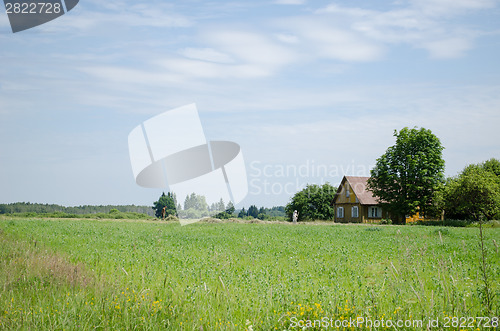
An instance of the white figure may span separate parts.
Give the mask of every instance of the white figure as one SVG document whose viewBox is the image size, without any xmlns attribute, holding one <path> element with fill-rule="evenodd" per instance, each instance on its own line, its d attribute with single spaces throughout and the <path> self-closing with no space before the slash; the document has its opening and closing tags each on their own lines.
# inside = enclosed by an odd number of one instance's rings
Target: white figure
<svg viewBox="0 0 500 331">
<path fill-rule="evenodd" d="M 299 214 L 297 210 L 294 210 L 292 218 L 293 222 L 293 223 L 297 223 L 298 219 L 298 216 Z"/>
</svg>

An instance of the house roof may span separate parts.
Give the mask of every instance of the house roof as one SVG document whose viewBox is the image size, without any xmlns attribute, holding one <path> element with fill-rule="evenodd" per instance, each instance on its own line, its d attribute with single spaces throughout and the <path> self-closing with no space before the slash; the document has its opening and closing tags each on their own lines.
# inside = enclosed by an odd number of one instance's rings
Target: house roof
<svg viewBox="0 0 500 331">
<path fill-rule="evenodd" d="M 337 191 L 337 195 L 341 193 L 342 188 L 345 184 L 345 181 L 347 181 L 354 192 L 359 201 L 363 205 L 375 205 L 379 204 L 379 203 L 367 186 L 367 180 L 371 177 L 345 176 L 344 177 Z"/>
</svg>

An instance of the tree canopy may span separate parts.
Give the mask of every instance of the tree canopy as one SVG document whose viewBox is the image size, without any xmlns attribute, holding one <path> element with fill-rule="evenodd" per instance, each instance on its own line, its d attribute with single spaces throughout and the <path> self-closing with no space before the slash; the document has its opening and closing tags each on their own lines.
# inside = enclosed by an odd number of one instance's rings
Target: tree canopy
<svg viewBox="0 0 500 331">
<path fill-rule="evenodd" d="M 499 179 L 500 177 L 500 160 L 493 158 L 490 159 L 484 162 L 480 165 L 480 167 L 487 171 L 491 172 L 497 176 Z"/>
<path fill-rule="evenodd" d="M 490 220 L 500 216 L 500 171 L 500 162 L 494 158 L 481 164 L 467 166 L 457 177 L 449 179 L 444 190 L 444 208 L 447 217 L 475 220 L 473 221 Z"/>
<path fill-rule="evenodd" d="M 253 218 L 257 218 L 259 213 L 259 211 L 257 207 L 258 206 L 252 205 L 251 205 L 248 210 L 247 212 L 247 216 L 252 216 Z"/>
<path fill-rule="evenodd" d="M 334 214 L 333 199 L 336 193 L 336 189 L 328 183 L 322 184 L 324 185 L 309 184 L 302 190 L 295 194 L 285 208 L 286 214 L 290 220 L 295 209 L 299 212 L 298 221 L 309 220 L 329 220 L 334 218 Z"/>
<path fill-rule="evenodd" d="M 395 130 L 396 142 L 394 146 L 389 147 L 383 155 L 377 159 L 375 167 L 371 171 L 371 177 L 368 181 L 368 187 L 378 199 L 382 206 L 390 212 L 394 223 L 405 223 L 405 215 L 413 215 L 419 210 L 425 212 L 426 207 L 430 205 L 435 192 L 444 181 L 444 161 L 442 157 L 443 148 L 440 141 L 430 130 L 423 128 L 405 128 L 399 131 Z"/>
<path fill-rule="evenodd" d="M 170 215 L 175 215 L 177 214 L 176 207 L 176 198 L 174 194 L 170 192 L 169 191 L 167 195 L 163 192 L 158 201 L 153 202 L 153 208 L 155 211 L 155 215 L 157 218 L 161 218 L 163 209 L 165 206 L 165 217 L 169 216 Z"/>
</svg>

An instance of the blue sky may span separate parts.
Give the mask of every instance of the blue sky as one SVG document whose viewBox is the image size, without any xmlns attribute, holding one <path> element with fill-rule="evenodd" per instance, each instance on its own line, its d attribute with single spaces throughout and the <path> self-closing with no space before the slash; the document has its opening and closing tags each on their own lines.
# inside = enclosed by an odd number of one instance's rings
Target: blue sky
<svg viewBox="0 0 500 331">
<path fill-rule="evenodd" d="M 149 118 L 170 109 L 195 102 L 208 140 L 231 140 L 240 144 L 247 166 L 250 193 L 240 206 L 253 204 L 269 206 L 286 204 L 292 194 L 308 183 L 339 183 L 342 175 L 368 175 L 377 158 L 394 142 L 393 130 L 416 126 L 430 129 L 443 141 L 447 176 L 455 175 L 468 164 L 481 162 L 492 157 L 500 158 L 500 2 L 496 0 L 322 1 L 293 0 L 245 1 L 112 1 L 82 0 L 71 12 L 55 20 L 32 29 L 12 34 L 4 9 L 0 14 L 0 203 L 23 201 L 69 205 L 96 204 L 150 204 L 161 194 L 161 190 L 141 188 L 135 184 L 128 155 L 127 136 L 133 128 Z"/>
</svg>

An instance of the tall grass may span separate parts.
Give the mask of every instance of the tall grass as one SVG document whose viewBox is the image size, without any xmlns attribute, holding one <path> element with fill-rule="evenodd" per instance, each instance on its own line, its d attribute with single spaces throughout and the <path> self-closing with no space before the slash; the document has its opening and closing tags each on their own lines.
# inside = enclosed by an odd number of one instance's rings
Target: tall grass
<svg viewBox="0 0 500 331">
<path fill-rule="evenodd" d="M 430 319 L 452 317 L 499 316 L 498 296 L 499 282 L 489 282 L 494 296 L 491 312 L 483 303 L 483 286 L 480 275 L 481 252 L 478 246 L 477 229 L 412 226 L 316 225 L 262 224 L 221 224 L 199 223 L 184 227 L 175 223 L 78 220 L 1 219 L 0 224 L 0 285 L 0 328 L 73 329 L 82 328 L 234 330 L 249 329 L 258 330 L 285 329 L 291 327 L 293 319 L 318 319 L 324 317 L 339 319 L 362 317 L 374 319 L 422 319 L 426 324 Z M 490 279 L 500 279 L 500 258 L 497 252 L 488 256 Z M 488 252 L 495 252 L 494 239 L 498 239 L 500 229 L 483 229 Z"/>
</svg>

